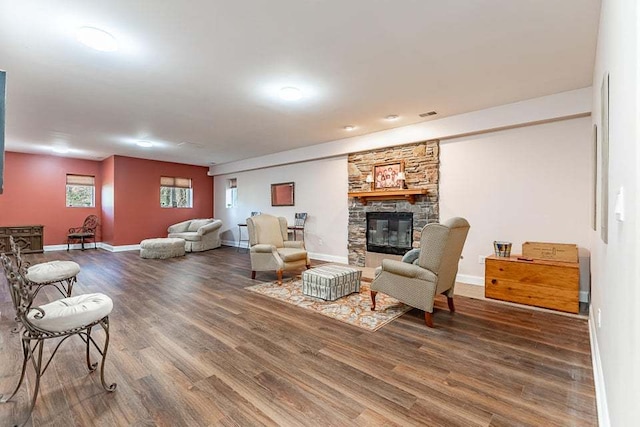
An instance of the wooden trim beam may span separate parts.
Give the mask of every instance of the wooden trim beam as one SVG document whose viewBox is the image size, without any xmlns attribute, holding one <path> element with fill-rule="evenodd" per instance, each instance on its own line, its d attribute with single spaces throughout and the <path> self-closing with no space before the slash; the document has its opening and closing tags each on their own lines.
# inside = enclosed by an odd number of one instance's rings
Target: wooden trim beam
<svg viewBox="0 0 640 427">
<path fill-rule="evenodd" d="M 406 199 L 410 204 L 415 204 L 416 196 L 425 195 L 428 193 L 428 189 L 401 189 L 399 190 L 377 191 L 355 192 L 349 192 L 347 197 L 359 199 L 362 204 L 366 205 L 369 200 L 397 200 Z"/>
</svg>

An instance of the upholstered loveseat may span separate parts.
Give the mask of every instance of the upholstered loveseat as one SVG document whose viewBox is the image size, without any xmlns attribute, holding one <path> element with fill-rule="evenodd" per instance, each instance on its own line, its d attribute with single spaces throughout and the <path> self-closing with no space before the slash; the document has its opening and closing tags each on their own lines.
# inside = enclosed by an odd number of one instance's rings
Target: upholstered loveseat
<svg viewBox="0 0 640 427">
<path fill-rule="evenodd" d="M 216 248 L 221 246 L 221 242 L 219 234 L 222 224 L 222 220 L 212 219 L 196 219 L 184 221 L 177 224 L 171 225 L 168 229 L 168 238 L 181 238 L 185 240 L 185 251 L 190 252 L 203 251 Z"/>
</svg>

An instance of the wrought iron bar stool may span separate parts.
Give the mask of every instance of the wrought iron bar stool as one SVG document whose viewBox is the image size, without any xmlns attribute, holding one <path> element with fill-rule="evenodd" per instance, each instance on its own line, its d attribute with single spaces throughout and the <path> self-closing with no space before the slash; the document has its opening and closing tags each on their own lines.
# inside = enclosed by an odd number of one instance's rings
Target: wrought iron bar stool
<svg viewBox="0 0 640 427">
<path fill-rule="evenodd" d="M 47 285 L 51 285 L 57 289 L 63 297 L 70 297 L 74 285 L 77 281 L 77 276 L 80 271 L 80 266 L 76 262 L 70 261 L 52 261 L 38 264 L 31 266 L 29 262 L 23 261 L 20 252 L 20 248 L 15 242 L 12 236 L 9 237 L 11 251 L 14 258 L 18 269 L 30 285 L 35 287 L 34 298 L 42 287 Z"/>
<path fill-rule="evenodd" d="M 102 358 L 100 366 L 100 380 L 105 391 L 113 392 L 116 388 L 116 383 L 106 384 L 104 377 L 105 361 L 109 344 L 109 315 L 113 307 L 112 300 L 106 295 L 97 293 L 65 298 L 40 306 L 32 306 L 36 288 L 29 284 L 18 269 L 5 254 L 0 254 L 0 258 L 16 313 L 16 317 L 23 329 L 21 339 L 23 358 L 19 381 L 12 393 L 6 398 L 0 396 L 0 403 L 6 403 L 15 396 L 24 380 L 28 362 L 33 366 L 36 377 L 28 415 L 21 425 L 24 426 L 30 419 L 36 402 L 40 386 L 40 380 L 63 342 L 73 335 L 79 336 L 86 345 L 86 362 L 88 370 L 92 372 L 96 370 L 98 362 L 92 363 L 90 352 L 92 344 Z M 105 332 L 106 336 L 102 348 L 91 335 L 93 327 L 100 325 Z M 45 362 L 43 364 L 43 353 L 45 341 L 59 339 Z"/>
</svg>

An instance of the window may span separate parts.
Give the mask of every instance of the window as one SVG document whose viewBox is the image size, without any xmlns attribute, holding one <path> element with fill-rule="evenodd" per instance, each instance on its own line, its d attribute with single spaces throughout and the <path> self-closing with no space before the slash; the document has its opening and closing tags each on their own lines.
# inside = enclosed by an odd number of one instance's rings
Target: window
<svg viewBox="0 0 640 427">
<path fill-rule="evenodd" d="M 95 176 L 73 175 L 68 174 L 66 177 L 66 207 L 95 207 Z"/>
<path fill-rule="evenodd" d="M 226 208 L 232 208 L 237 206 L 237 182 L 236 178 L 227 180 L 226 199 Z"/>
<path fill-rule="evenodd" d="M 170 208 L 193 208 L 192 201 L 193 197 L 192 182 L 191 178 L 169 177 L 161 177 L 160 196 L 160 203 L 161 207 Z"/>
</svg>

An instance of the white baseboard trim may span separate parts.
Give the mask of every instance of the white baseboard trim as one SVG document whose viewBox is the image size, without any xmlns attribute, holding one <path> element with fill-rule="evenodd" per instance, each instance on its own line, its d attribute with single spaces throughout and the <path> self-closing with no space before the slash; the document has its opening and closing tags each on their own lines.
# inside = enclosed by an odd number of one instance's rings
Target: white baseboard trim
<svg viewBox="0 0 640 427">
<path fill-rule="evenodd" d="M 456 278 L 456 282 L 479 286 L 484 286 L 485 280 L 484 282 L 484 277 L 478 276 L 467 275 L 461 274 L 457 274 Z"/>
<path fill-rule="evenodd" d="M 140 250 L 140 244 L 128 245 L 115 246 L 105 243 L 101 242 L 97 242 L 97 248 L 106 250 L 112 252 L 118 252 L 127 251 Z M 45 252 L 54 251 L 58 251 L 67 250 L 67 244 L 63 244 L 61 245 L 47 245 L 43 247 Z M 77 250 L 81 250 L 81 244 L 71 244 L 69 249 Z M 85 250 L 90 249 L 94 249 L 93 242 L 85 244 Z"/>
<path fill-rule="evenodd" d="M 45 252 L 67 250 L 67 244 L 61 244 L 59 245 L 46 245 L 42 247 Z M 79 250 L 82 248 L 81 244 L 71 244 L 69 247 L 70 249 Z M 89 243 L 85 243 L 85 250 L 90 249 L 94 249 L 94 243 L 93 242 Z M 102 243 L 98 242 L 96 247 L 100 248 Z"/>
<path fill-rule="evenodd" d="M 128 245 L 115 246 L 105 243 L 98 243 L 98 247 L 105 250 L 112 252 L 135 251 L 133 250 L 139 251 L 140 249 L 140 244 Z"/>
<path fill-rule="evenodd" d="M 595 330 L 596 324 L 592 307 L 590 307 L 589 312 L 589 321 L 588 321 L 590 336 L 591 351 L 593 370 L 598 420 L 598 425 L 601 427 L 610 427 L 610 422 L 604 378 L 596 332 Z"/>
<path fill-rule="evenodd" d="M 221 244 L 227 246 L 238 247 L 238 242 L 235 240 L 231 241 L 227 240 L 221 240 Z M 245 244 L 247 243 L 245 242 L 244 242 Z"/>
</svg>

